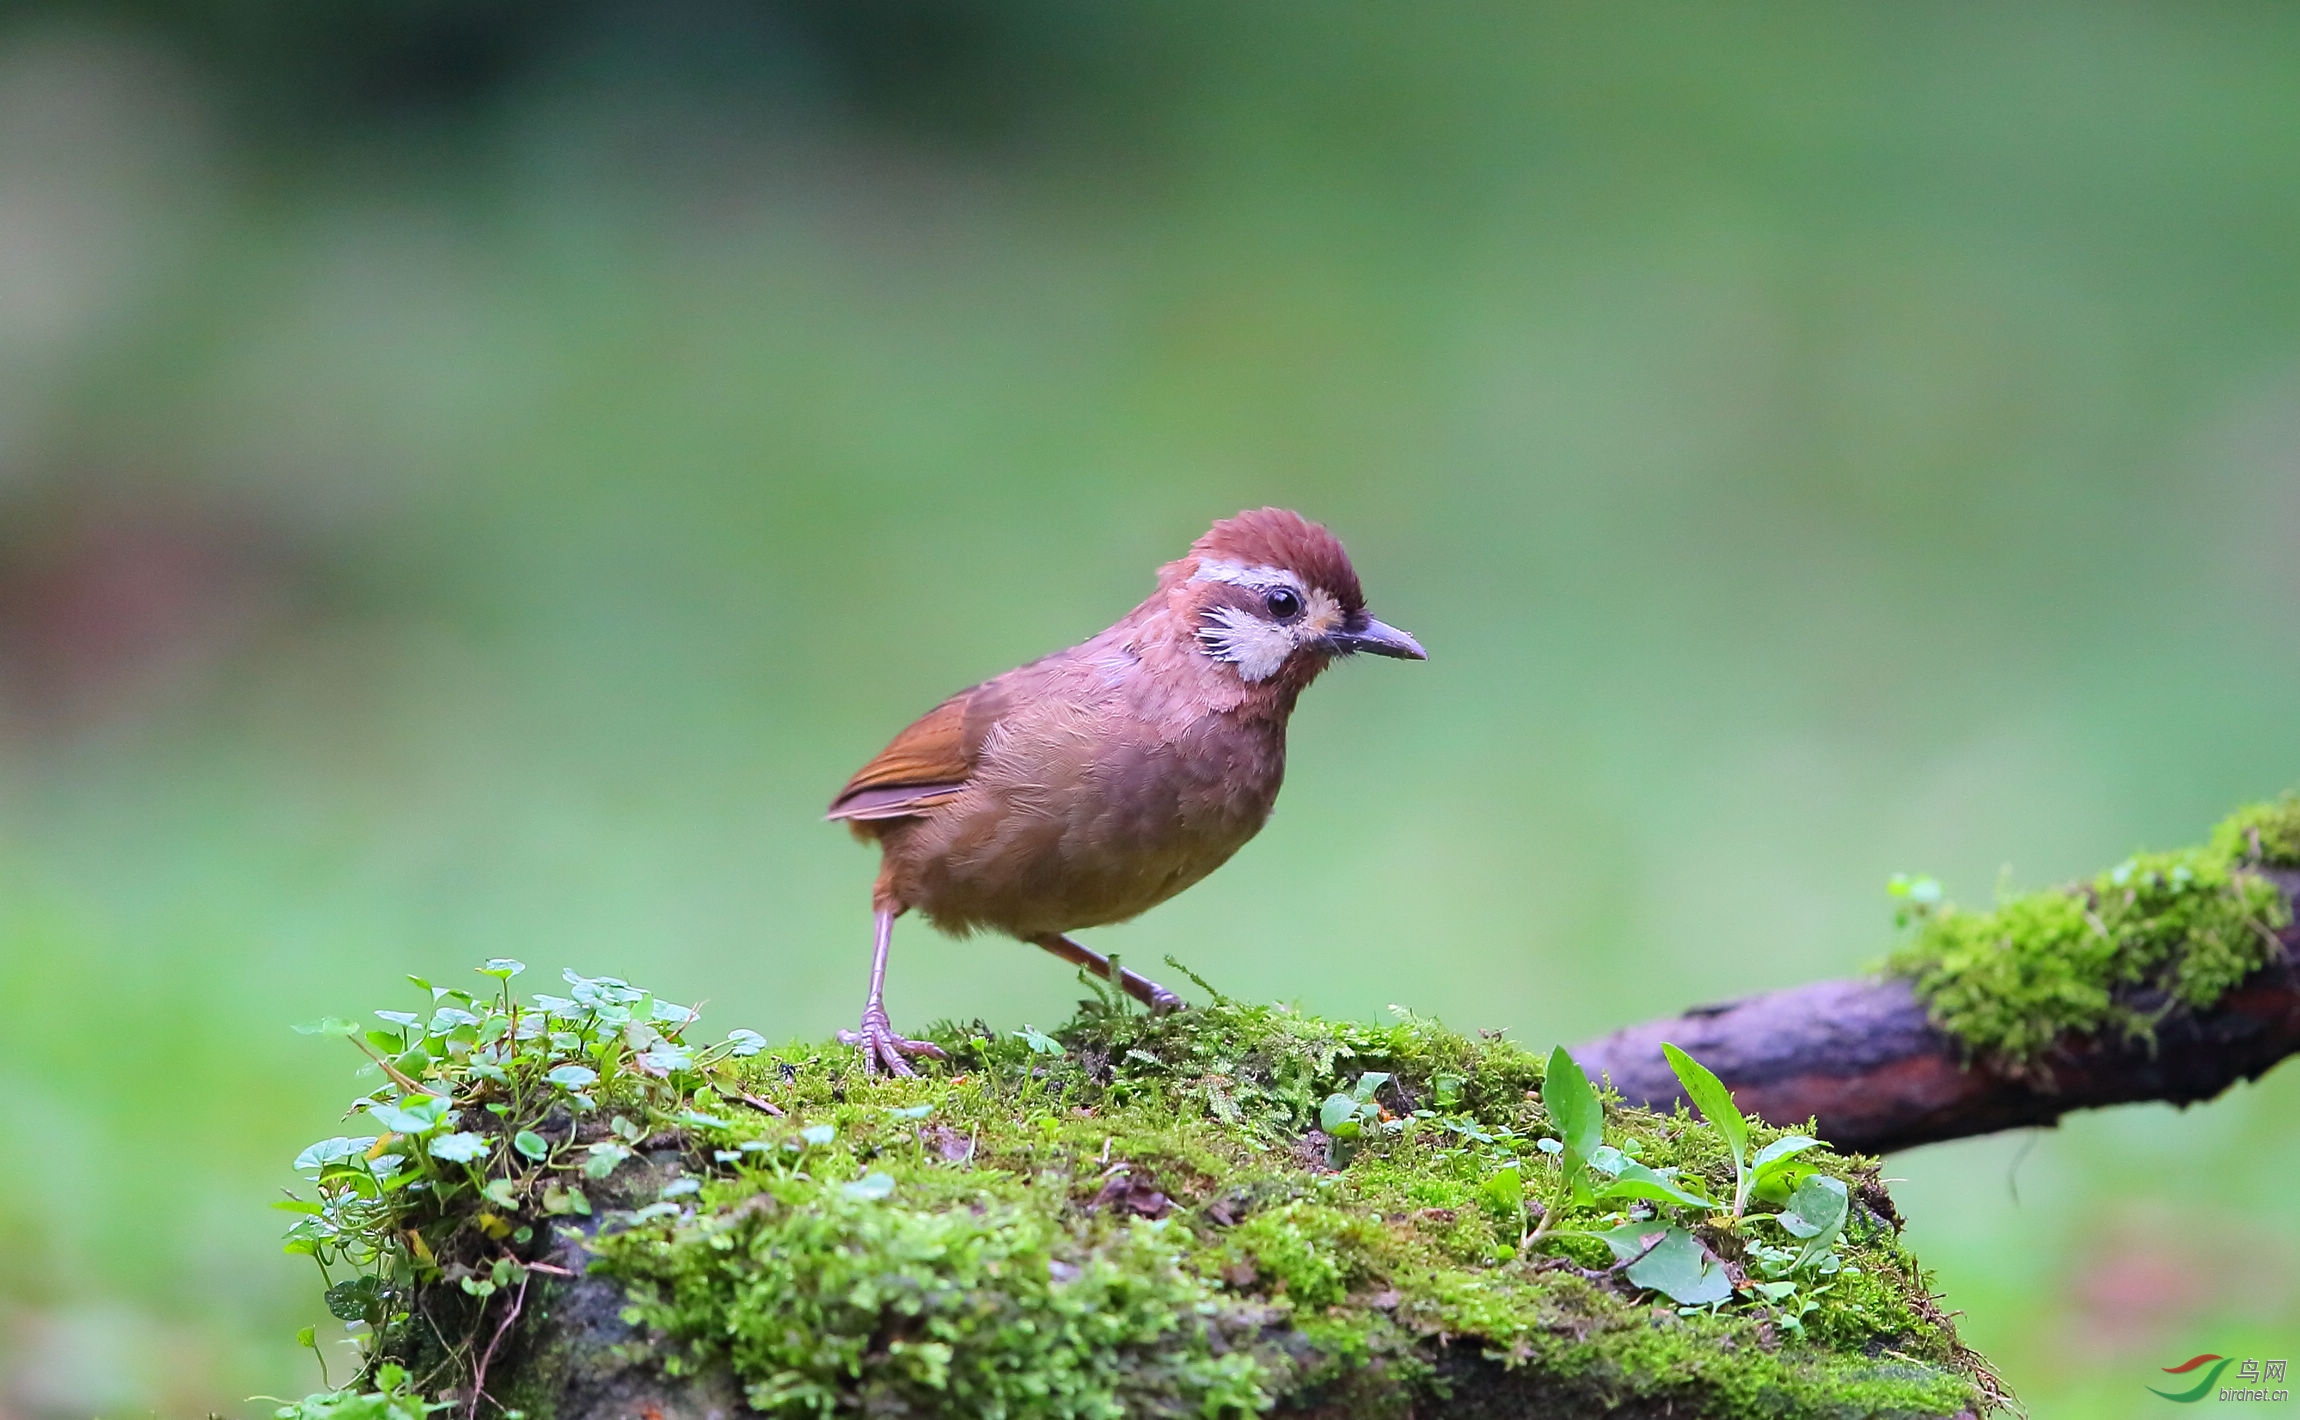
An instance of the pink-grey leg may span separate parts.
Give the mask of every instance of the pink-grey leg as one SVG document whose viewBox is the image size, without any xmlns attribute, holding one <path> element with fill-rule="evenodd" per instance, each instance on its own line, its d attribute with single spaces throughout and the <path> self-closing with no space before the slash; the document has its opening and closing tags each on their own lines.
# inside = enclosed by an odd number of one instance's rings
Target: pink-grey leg
<svg viewBox="0 0 2300 1420">
<path fill-rule="evenodd" d="M 1061 934 L 1048 934 L 1031 939 L 1033 943 L 1066 961 L 1082 967 L 1107 980 L 1114 980 L 1111 960 Z M 1129 994 L 1144 1002 L 1156 1015 L 1184 1009 L 1186 1003 L 1177 994 L 1129 969 L 1120 967 L 1115 980 Z"/>
<path fill-rule="evenodd" d="M 867 1074 L 877 1074 L 882 1067 L 899 1076 L 916 1075 L 905 1057 L 947 1058 L 945 1051 L 930 1042 L 908 1040 L 894 1032 L 883 1006 L 883 984 L 895 912 L 882 909 L 875 914 L 875 943 L 868 995 L 858 1030 L 837 1032 L 839 1042 L 859 1047 Z"/>
</svg>

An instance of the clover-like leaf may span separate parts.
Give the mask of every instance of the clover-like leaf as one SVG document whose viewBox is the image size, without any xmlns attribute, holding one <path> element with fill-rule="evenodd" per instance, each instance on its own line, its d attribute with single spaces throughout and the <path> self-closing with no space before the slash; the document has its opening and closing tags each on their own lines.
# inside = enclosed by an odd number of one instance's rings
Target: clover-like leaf
<svg viewBox="0 0 2300 1420">
<path fill-rule="evenodd" d="M 284 1234 L 283 1250 L 289 1254 L 312 1255 L 320 1243 L 330 1238 L 336 1230 L 320 1216 L 305 1216 L 298 1218 Z"/>
<path fill-rule="evenodd" d="M 658 1078 L 694 1068 L 692 1055 L 684 1048 L 666 1041 L 658 1040 L 635 1057 L 635 1062 L 642 1071 Z"/>
<path fill-rule="evenodd" d="M 569 984 L 577 1003 L 587 1005 L 626 1005 L 639 1000 L 648 993 L 632 987 L 622 979 L 611 977 L 585 978 L 570 969 L 563 969 L 562 976 Z"/>
<path fill-rule="evenodd" d="M 1842 1221 L 1847 1205 L 1847 1190 L 1842 1182 L 1817 1173 L 1801 1183 L 1787 1210 L 1776 1217 L 1786 1231 L 1799 1238 L 1813 1238 Z"/>
<path fill-rule="evenodd" d="M 737 1057 L 747 1057 L 761 1053 L 766 1047 L 766 1039 L 757 1032 L 746 1029 L 738 1029 L 729 1033 L 727 1040 L 730 1055 Z"/>
<path fill-rule="evenodd" d="M 548 1071 L 545 1077 L 548 1081 L 568 1090 L 581 1090 L 598 1080 L 598 1072 L 590 1067 L 578 1064 L 563 1064 Z"/>
<path fill-rule="evenodd" d="M 549 1185 L 545 1188 L 543 1202 L 545 1214 L 556 1216 L 571 1214 L 589 1216 L 593 1210 L 589 1200 L 579 1187 Z"/>
<path fill-rule="evenodd" d="M 1618 1262 L 1629 1262 L 1638 1258 L 1665 1236 L 1669 1230 L 1667 1226 L 1651 1219 L 1621 1224 L 1611 1229 L 1589 1234 L 1606 1243 Z"/>
<path fill-rule="evenodd" d="M 418 1136 L 428 1133 L 448 1119 L 449 1111 L 448 1100 L 443 1096 L 423 1094 L 408 1096 L 391 1105 L 376 1103 L 368 1104 L 368 1112 L 378 1125 L 387 1131 Z"/>
<path fill-rule="evenodd" d="M 699 1017 L 699 1013 L 695 1008 L 676 1003 L 658 1000 L 653 1002 L 650 1014 L 654 1021 L 671 1024 L 675 1029 L 691 1023 Z"/>
<path fill-rule="evenodd" d="M 325 1304 L 331 1315 L 342 1321 L 363 1321 L 372 1325 L 381 1323 L 383 1308 L 383 1285 L 381 1279 L 373 1275 L 362 1275 L 336 1283 L 327 1288 L 324 1296 Z"/>
<path fill-rule="evenodd" d="M 617 1166 L 630 1157 L 632 1152 L 628 1147 L 618 1142 L 603 1140 L 589 1146 L 583 1170 L 585 1176 L 595 1179 L 603 1179 L 609 1176 Z"/>
<path fill-rule="evenodd" d="M 1724 1265 L 1684 1228 L 1671 1227 L 1663 1239 L 1627 1268 L 1628 1279 L 1639 1286 L 1660 1292 L 1682 1305 L 1697 1306 L 1724 1301 L 1732 1295 L 1732 1283 Z"/>
<path fill-rule="evenodd" d="M 521 1155 L 531 1160 L 540 1162 L 548 1157 L 550 1149 L 549 1141 L 533 1130 L 521 1130 L 514 1135 L 513 1146 Z"/>
<path fill-rule="evenodd" d="M 297 1157 L 292 1166 L 299 1172 L 315 1172 L 333 1164 L 362 1155 L 377 1142 L 377 1136 L 338 1136 L 309 1145 Z"/>
<path fill-rule="evenodd" d="M 880 1201 L 891 1195 L 895 1187 L 895 1182 L 891 1176 L 883 1172 L 873 1171 L 858 1180 L 843 1185 L 842 1192 L 847 1198 L 865 1201 Z"/>
<path fill-rule="evenodd" d="M 1783 1227 L 1807 1241 L 1793 1267 L 1801 1268 L 1825 1255 L 1841 1231 L 1847 1216 L 1849 1203 L 1846 1186 L 1839 1180 L 1819 1173 L 1803 1180 L 1792 1198 L 1788 1210 L 1779 1216 Z"/>
<path fill-rule="evenodd" d="M 485 1159 L 490 1152 L 491 1146 L 486 1136 L 469 1132 L 452 1132 L 435 1137 L 429 1142 L 428 1150 L 431 1155 L 451 1162 L 470 1163 Z"/>
</svg>

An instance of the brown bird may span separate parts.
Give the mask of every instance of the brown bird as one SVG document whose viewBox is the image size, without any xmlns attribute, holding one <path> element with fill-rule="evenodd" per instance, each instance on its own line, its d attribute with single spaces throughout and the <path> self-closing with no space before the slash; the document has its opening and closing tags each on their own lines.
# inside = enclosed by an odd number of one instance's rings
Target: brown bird
<svg viewBox="0 0 2300 1420">
<path fill-rule="evenodd" d="M 1112 963 L 1065 934 L 1129 919 L 1191 886 L 1223 863 L 1264 825 L 1283 781 L 1286 724 L 1300 694 L 1334 658 L 1358 652 L 1426 660 L 1415 638 L 1368 616 L 1358 579 L 1341 544 L 1327 529 L 1285 509 L 1263 508 L 1217 522 L 1181 558 L 1162 567 L 1152 595 L 1100 635 L 951 696 L 901 733 L 842 788 L 827 813 L 883 850 L 874 890 L 875 942 L 868 996 L 859 1027 L 838 1037 L 860 1047 L 867 1070 L 913 1074 L 905 1056 L 942 1056 L 938 1047 L 896 1035 L 883 1006 L 883 984 L 893 920 L 911 907 L 953 935 L 989 928 L 1034 944 L 1109 980 Z M 1127 969 L 1118 984 L 1159 1012 L 1181 1007 L 1177 995 Z"/>
</svg>

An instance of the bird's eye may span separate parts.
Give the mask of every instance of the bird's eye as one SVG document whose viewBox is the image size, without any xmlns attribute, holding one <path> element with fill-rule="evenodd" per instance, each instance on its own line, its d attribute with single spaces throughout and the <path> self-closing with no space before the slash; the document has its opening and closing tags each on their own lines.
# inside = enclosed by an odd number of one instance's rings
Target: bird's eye
<svg viewBox="0 0 2300 1420">
<path fill-rule="evenodd" d="M 1280 621 L 1291 621 L 1300 615 L 1303 609 L 1300 596 L 1290 589 L 1280 588 L 1266 593 L 1265 606 L 1272 617 Z"/>
</svg>

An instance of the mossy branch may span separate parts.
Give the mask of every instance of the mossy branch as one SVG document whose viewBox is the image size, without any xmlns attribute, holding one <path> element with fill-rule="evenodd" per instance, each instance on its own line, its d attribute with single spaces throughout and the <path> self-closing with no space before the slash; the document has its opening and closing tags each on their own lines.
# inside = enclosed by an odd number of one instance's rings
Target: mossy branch
<svg viewBox="0 0 2300 1420">
<path fill-rule="evenodd" d="M 2073 1110 L 2146 1100 L 2186 1103 L 2208 1099 L 2300 1050 L 2300 799 L 2242 809 L 2199 848 L 2137 856 L 2084 884 L 2012 897 L 1989 912 L 1924 911 L 1912 941 L 1875 977 L 1808 984 L 1631 1027 L 1580 1047 L 1576 1056 L 1630 1099 L 1668 1109 L 1682 1094 L 1659 1049 L 1665 1040 L 1690 1050 L 1726 1082 L 1743 1108 L 1777 1121 L 1812 1118 L 1832 1145 L 1872 1153 L 2054 1121 Z"/>
</svg>

